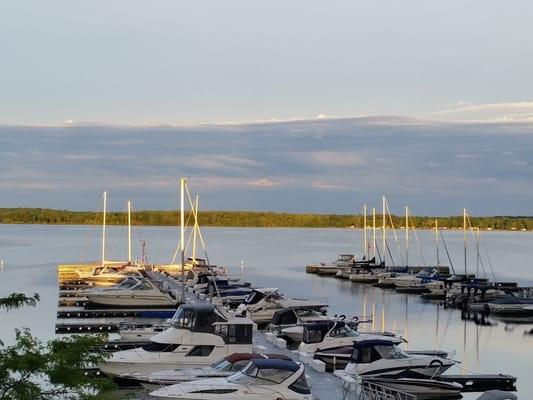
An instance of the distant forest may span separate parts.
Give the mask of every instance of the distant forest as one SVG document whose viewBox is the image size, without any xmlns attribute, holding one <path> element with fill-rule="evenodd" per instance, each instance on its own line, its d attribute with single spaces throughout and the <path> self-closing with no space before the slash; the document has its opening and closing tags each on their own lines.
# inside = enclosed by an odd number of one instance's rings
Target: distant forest
<svg viewBox="0 0 533 400">
<path fill-rule="evenodd" d="M 362 228 L 364 223 L 362 215 L 310 214 L 301 214 L 247 211 L 201 211 L 199 215 L 199 225 L 204 226 L 233 227 L 310 227 L 323 228 L 330 227 L 343 228 L 347 227 Z M 102 222 L 102 212 L 58 210 L 35 208 L 0 208 L 0 224 L 98 224 Z M 533 217 L 523 216 L 493 216 L 491 217 L 470 217 L 471 226 L 485 230 L 533 230 Z M 159 226 L 175 226 L 179 224 L 179 213 L 175 211 L 136 211 L 132 213 L 132 223 L 136 225 Z M 449 217 L 437 217 L 439 228 L 456 229 L 463 228 L 463 216 L 451 216 Z M 411 225 L 417 228 L 429 229 L 434 227 L 436 217 L 413 216 Z M 123 212 L 107 212 L 107 223 L 111 225 L 127 225 L 127 214 Z M 394 227 L 403 227 L 405 221 L 403 216 L 392 216 Z M 381 214 L 377 220 L 377 225 L 382 226 Z M 371 226 L 371 216 L 367 220 Z M 387 226 L 390 227 L 390 223 L 387 219 Z"/>
</svg>

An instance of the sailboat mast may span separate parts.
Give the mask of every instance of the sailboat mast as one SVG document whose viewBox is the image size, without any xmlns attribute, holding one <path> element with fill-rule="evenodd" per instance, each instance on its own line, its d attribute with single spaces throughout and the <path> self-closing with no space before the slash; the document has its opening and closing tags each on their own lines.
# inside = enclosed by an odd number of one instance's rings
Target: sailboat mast
<svg viewBox="0 0 533 400">
<path fill-rule="evenodd" d="M 467 273 L 467 236 L 466 232 L 467 224 L 467 211 L 465 207 L 463 210 L 463 223 L 464 243 L 464 270 L 465 276 Z"/>
<path fill-rule="evenodd" d="M 364 231 L 364 247 L 363 252 L 365 259 L 368 259 L 368 254 L 367 235 L 367 205 L 365 204 L 363 208 Z"/>
<path fill-rule="evenodd" d="M 409 252 L 409 210 L 407 206 L 405 208 L 405 250 L 406 262 L 406 266 L 410 265 L 409 264 L 409 258 L 408 260 Z"/>
<path fill-rule="evenodd" d="M 106 231 L 106 218 L 107 198 L 107 193 L 108 192 L 104 191 L 103 196 L 103 215 L 102 236 L 102 266 L 106 265 L 105 264 L 105 251 Z"/>
<path fill-rule="evenodd" d="M 128 219 L 128 261 L 130 264 L 132 260 L 131 243 L 131 201 L 128 201 L 127 203 Z"/>
<path fill-rule="evenodd" d="M 438 221 L 439 220 L 435 219 L 435 239 L 436 253 L 437 263 L 437 267 L 440 267 L 439 251 L 438 242 L 439 244 L 438 231 Z"/>
<path fill-rule="evenodd" d="M 382 244 L 383 260 L 385 263 L 387 249 L 386 244 L 386 200 L 384 195 L 382 198 Z"/>
<path fill-rule="evenodd" d="M 196 194 L 194 208 L 195 206 L 195 217 L 194 219 L 195 223 L 193 233 L 193 245 L 192 256 L 194 263 L 196 260 L 196 248 L 197 236 L 197 232 L 199 228 L 198 221 L 198 206 L 199 198 Z"/>
<path fill-rule="evenodd" d="M 476 276 L 480 275 L 479 274 L 480 255 L 480 228 L 478 227 L 475 229 L 477 230 L 476 247 L 476 255 L 477 253 L 476 262 Z"/>
<path fill-rule="evenodd" d="M 185 198 L 185 191 L 186 179 L 181 177 L 180 182 L 180 239 L 181 261 L 181 268 L 182 290 L 182 296 L 181 300 L 184 304 L 185 300 L 185 270 L 184 266 L 185 260 L 185 214 L 184 210 Z"/>
<path fill-rule="evenodd" d="M 376 255 L 376 209 L 374 208 L 373 207 L 372 211 L 373 229 L 372 227 L 373 233 L 373 256 L 375 259 Z"/>
</svg>

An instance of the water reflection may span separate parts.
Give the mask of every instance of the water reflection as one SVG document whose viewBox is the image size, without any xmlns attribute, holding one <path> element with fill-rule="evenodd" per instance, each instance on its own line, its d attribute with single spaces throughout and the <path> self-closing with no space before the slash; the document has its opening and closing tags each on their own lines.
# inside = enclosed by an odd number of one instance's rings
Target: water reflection
<svg viewBox="0 0 533 400">
<path fill-rule="evenodd" d="M 468 313 L 442 308 L 439 302 L 426 301 L 415 295 L 399 294 L 393 291 L 333 278 L 324 278 L 303 272 L 305 263 L 334 259 L 339 253 L 351 253 L 361 241 L 361 232 L 350 230 L 318 229 L 204 229 L 210 260 L 222 266 L 229 266 L 232 273 L 259 286 L 278 287 L 289 295 L 296 297 L 310 297 L 329 300 L 332 313 L 365 316 L 373 321 L 367 325 L 369 330 L 388 330 L 401 333 L 410 342 L 405 344 L 408 349 L 444 349 L 462 362 L 458 368 L 465 372 L 506 373 L 517 376 L 520 395 L 533 394 L 533 382 L 530 378 L 531 361 L 533 357 L 533 335 L 523 334 L 533 328 L 533 320 L 526 318 L 513 322 L 507 319 L 494 319 L 478 313 Z M 42 300 L 37 308 L 1 314 L 0 339 L 12 338 L 14 327 L 27 326 L 42 338 L 53 337 L 57 305 L 56 267 L 58 263 L 84 261 L 99 258 L 98 227 L 44 226 L 0 226 L 0 258 L 6 265 L 0 273 L 0 295 L 15 291 L 30 293 L 39 292 Z M 492 261 L 500 279 L 516 278 L 524 284 L 533 282 L 533 269 L 529 268 L 530 251 L 533 235 L 529 233 L 494 232 L 484 234 L 483 239 L 490 248 Z M 152 262 L 169 262 L 175 249 L 177 235 L 174 228 L 140 228 Z M 111 227 L 110 232 L 109 253 L 118 258 L 123 257 L 126 250 L 124 227 Z M 460 260 L 462 239 L 460 232 L 446 232 L 451 257 L 457 256 Z M 434 245 L 432 232 L 419 232 L 421 245 L 429 255 Z"/>
</svg>

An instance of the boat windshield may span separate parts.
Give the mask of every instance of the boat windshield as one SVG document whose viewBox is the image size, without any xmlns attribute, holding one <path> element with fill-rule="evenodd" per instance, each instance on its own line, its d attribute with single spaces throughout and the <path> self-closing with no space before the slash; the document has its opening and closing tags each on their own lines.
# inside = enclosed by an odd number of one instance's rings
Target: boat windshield
<svg viewBox="0 0 533 400">
<path fill-rule="evenodd" d="M 320 317 L 323 315 L 315 311 L 307 309 L 301 309 L 299 310 L 295 310 L 296 315 L 300 318 L 305 318 Z"/>
<path fill-rule="evenodd" d="M 227 371 L 231 370 L 232 363 L 225 359 L 222 359 L 210 365 L 211 368 L 218 371 Z"/>
<path fill-rule="evenodd" d="M 376 346 L 375 348 L 376 350 L 380 355 L 383 359 L 406 359 L 410 358 L 410 356 L 398 347 L 394 345 L 392 346 Z"/>
<path fill-rule="evenodd" d="M 339 256 L 337 261 L 349 261 L 354 257 L 351 255 L 341 255 Z"/>
<path fill-rule="evenodd" d="M 121 283 L 116 286 L 116 288 L 123 289 L 132 287 L 136 285 L 138 281 L 135 279 L 130 277 L 126 277 Z"/>
<path fill-rule="evenodd" d="M 329 336 L 338 338 L 341 337 L 355 337 L 360 336 L 360 334 L 354 330 L 345 325 L 343 326 L 339 326 L 337 325 L 330 331 Z"/>
<path fill-rule="evenodd" d="M 148 290 L 152 289 L 152 287 L 148 282 L 143 280 L 144 281 L 139 281 L 138 283 L 131 287 L 131 290 Z"/>
<path fill-rule="evenodd" d="M 292 375 L 292 371 L 277 369 L 258 369 L 253 363 L 249 363 L 249 365 L 241 371 L 227 378 L 228 382 L 237 384 L 250 385 L 269 385 L 278 384 L 282 382 Z"/>
</svg>

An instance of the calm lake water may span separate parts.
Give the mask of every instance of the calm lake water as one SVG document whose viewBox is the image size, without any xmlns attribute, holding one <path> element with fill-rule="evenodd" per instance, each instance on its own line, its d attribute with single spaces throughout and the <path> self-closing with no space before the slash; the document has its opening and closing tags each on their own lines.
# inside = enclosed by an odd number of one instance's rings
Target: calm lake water
<svg viewBox="0 0 533 400">
<path fill-rule="evenodd" d="M 460 311 L 444 309 L 437 304 L 423 301 L 417 296 L 401 294 L 332 278 L 323 278 L 303 272 L 307 263 L 334 260 L 339 253 L 362 253 L 362 231 L 345 229 L 279 229 L 205 228 L 203 232 L 211 262 L 229 268 L 233 275 L 241 276 L 256 286 L 279 287 L 289 296 L 328 299 L 331 312 L 349 315 L 373 315 L 373 328 L 397 331 L 410 341 L 402 347 L 409 349 L 440 348 L 454 353 L 454 358 L 463 362 L 449 373 L 471 372 L 506 373 L 518 376 L 518 394 L 522 399 L 533 398 L 533 336 L 525 335 L 525 331 L 533 328 L 532 324 L 512 324 L 490 319 L 490 326 L 481 326 L 472 321 L 462 320 Z M 62 263 L 96 260 L 100 257 L 99 227 L 86 226 L 0 225 L 0 259 L 5 263 L 0 273 L 0 296 L 13 292 L 39 293 L 42 299 L 37 307 L 8 312 L 1 311 L 0 338 L 8 343 L 12 339 L 14 327 L 30 327 L 33 333 L 44 339 L 53 338 L 56 319 L 58 292 L 56 277 L 57 264 Z M 533 266 L 530 260 L 533 252 L 533 234 L 526 232 L 486 232 L 481 235 L 482 264 L 476 262 L 476 252 L 473 238 L 469 235 L 468 272 L 490 270 L 491 263 L 498 280 L 513 280 L 533 287 Z M 175 250 L 178 233 L 175 228 L 151 227 L 136 227 L 134 231 L 135 253 L 140 258 L 138 242 L 145 239 L 148 261 L 155 263 L 169 262 Z M 459 273 L 464 271 L 462 232 L 445 231 L 444 235 L 454 267 Z M 109 228 L 108 259 L 124 259 L 126 255 L 126 231 L 124 227 Z M 436 262 L 435 240 L 433 232 L 417 232 L 425 261 L 432 264 Z M 409 258 L 411 264 L 421 264 L 421 259 L 416 241 L 412 236 Z M 388 243 L 394 258 L 399 263 L 401 258 L 392 235 Z M 439 251 L 442 265 L 450 265 L 442 246 Z M 466 399 L 477 398 L 469 394 Z"/>
</svg>

